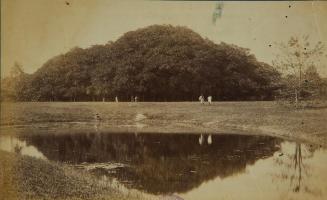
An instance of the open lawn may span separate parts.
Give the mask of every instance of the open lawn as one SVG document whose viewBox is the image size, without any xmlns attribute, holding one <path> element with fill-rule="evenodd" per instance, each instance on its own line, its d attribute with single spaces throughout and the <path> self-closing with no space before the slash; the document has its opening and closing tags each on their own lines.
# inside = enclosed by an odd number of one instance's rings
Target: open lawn
<svg viewBox="0 0 327 200">
<path fill-rule="evenodd" d="M 162 103 L 140 102 L 136 103 L 128 102 L 112 103 L 114 102 L 78 102 L 74 103 L 56 102 L 32 102 L 28 103 L 1 103 L 1 134 L 7 133 L 60 132 L 71 132 L 84 130 L 104 132 L 165 132 L 184 133 L 188 132 L 195 133 L 227 133 L 250 134 L 261 134 L 274 135 L 295 140 L 305 141 L 327 146 L 327 108 L 314 108 L 298 109 L 282 106 L 275 102 L 215 102 L 211 105 L 201 105 L 197 102 L 180 102 Z M 95 116 L 98 112 L 100 119 L 96 121 Z"/>
</svg>

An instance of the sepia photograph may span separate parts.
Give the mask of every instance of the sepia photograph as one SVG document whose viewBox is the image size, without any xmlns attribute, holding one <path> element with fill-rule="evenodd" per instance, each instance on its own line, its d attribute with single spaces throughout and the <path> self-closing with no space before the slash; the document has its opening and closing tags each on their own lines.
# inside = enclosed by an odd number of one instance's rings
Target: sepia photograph
<svg viewBox="0 0 327 200">
<path fill-rule="evenodd" d="M 1 12 L 0 167 L 0 200 L 327 200 L 327 1 L 223 1 L 133 0 L 1 0 Z"/>
</svg>

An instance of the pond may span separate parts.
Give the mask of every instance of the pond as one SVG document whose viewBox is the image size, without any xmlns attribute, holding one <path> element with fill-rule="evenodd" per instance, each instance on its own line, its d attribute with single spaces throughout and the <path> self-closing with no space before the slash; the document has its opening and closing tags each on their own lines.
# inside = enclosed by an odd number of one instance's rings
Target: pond
<svg viewBox="0 0 327 200">
<path fill-rule="evenodd" d="M 82 132 L 71 134 L 64 133 L 46 134 L 22 134 L 17 136 L 5 135 L 0 135 L 0 149 L 49 160 L 56 161 L 90 172 L 103 181 L 117 182 L 128 190 L 136 190 L 145 195 L 165 197 L 178 197 L 191 200 L 232 199 L 325 199 L 327 194 L 327 152 L 322 147 L 294 142 L 268 136 L 239 135 L 223 134 L 176 134 L 144 133 L 140 134 L 134 133 L 108 133 Z"/>
</svg>

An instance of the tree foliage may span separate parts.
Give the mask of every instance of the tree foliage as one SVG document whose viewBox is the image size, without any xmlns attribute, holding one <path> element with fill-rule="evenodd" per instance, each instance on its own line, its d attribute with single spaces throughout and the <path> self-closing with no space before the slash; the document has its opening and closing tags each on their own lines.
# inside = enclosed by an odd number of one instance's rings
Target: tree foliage
<svg viewBox="0 0 327 200">
<path fill-rule="evenodd" d="M 284 87 L 281 91 L 281 97 L 290 99 L 294 99 L 296 103 L 297 101 L 303 99 L 316 98 L 322 95 L 321 90 L 324 84 L 322 79 L 316 69 L 316 66 L 320 63 L 321 59 L 324 55 L 324 50 L 325 48 L 322 42 L 318 42 L 314 44 L 310 43 L 309 36 L 304 36 L 302 37 L 291 37 L 287 43 L 279 43 L 278 46 L 280 51 L 273 63 L 273 65 L 279 69 L 283 75 L 283 83 Z"/>
<path fill-rule="evenodd" d="M 25 73 L 22 65 L 16 62 L 15 62 L 13 66 L 10 71 L 9 77 L 7 77 L 1 80 L 1 100 L 11 100 L 22 101 L 26 100 L 30 98 L 28 91 L 26 90 L 28 87 L 31 79 L 31 75 Z"/>
<path fill-rule="evenodd" d="M 31 101 L 95 101 L 113 99 L 116 95 L 121 100 L 129 101 L 131 96 L 137 96 L 144 101 L 172 101 L 195 100 L 201 94 L 210 95 L 219 100 L 253 100 L 272 99 L 278 86 L 276 81 L 280 76 L 276 70 L 267 64 L 257 61 L 254 55 L 250 54 L 251 50 L 224 43 L 216 44 L 207 39 L 203 39 L 200 35 L 185 27 L 176 27 L 169 25 L 154 25 L 148 27 L 128 32 L 114 42 L 109 42 L 104 45 L 96 45 L 85 49 L 75 48 L 66 53 L 55 57 L 49 60 L 38 70 L 32 74 L 26 89 L 29 95 L 16 98 Z"/>
</svg>

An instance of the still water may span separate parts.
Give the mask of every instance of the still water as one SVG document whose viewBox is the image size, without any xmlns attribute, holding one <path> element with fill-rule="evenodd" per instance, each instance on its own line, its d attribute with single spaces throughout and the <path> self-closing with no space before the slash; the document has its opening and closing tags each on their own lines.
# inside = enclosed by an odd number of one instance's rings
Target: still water
<svg viewBox="0 0 327 200">
<path fill-rule="evenodd" d="M 132 134 L 128 133 L 112 134 L 97 133 L 59 134 L 36 134 L 13 136 L 4 135 L 0 136 L 0 149 L 49 160 L 61 162 L 92 173 L 101 180 L 116 181 L 127 189 L 139 191 L 143 194 L 162 197 L 173 196 L 191 200 L 236 199 L 327 199 L 327 151 L 318 146 L 285 141 L 281 139 L 267 136 L 225 135 L 195 134 Z"/>
</svg>

